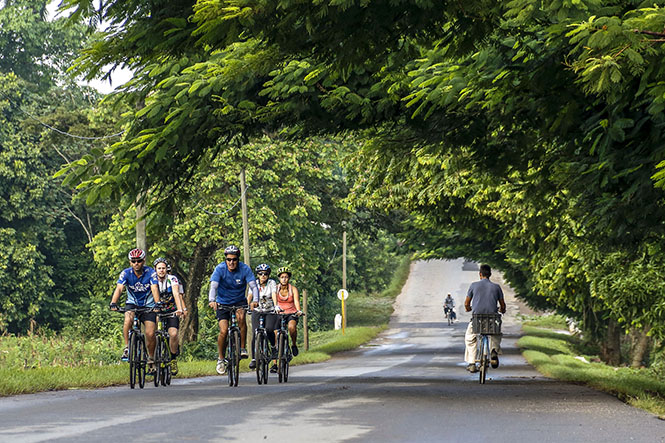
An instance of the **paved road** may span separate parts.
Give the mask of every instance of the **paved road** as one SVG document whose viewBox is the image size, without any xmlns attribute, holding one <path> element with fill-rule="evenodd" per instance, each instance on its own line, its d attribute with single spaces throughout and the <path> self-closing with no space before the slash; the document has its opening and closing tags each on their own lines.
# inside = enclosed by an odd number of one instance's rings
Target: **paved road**
<svg viewBox="0 0 665 443">
<path fill-rule="evenodd" d="M 241 375 L 240 388 L 229 388 L 219 376 L 177 381 L 169 388 L 148 387 L 141 391 L 120 387 L 97 390 L 55 392 L 0 399 L 0 441 L 84 441 L 141 439 L 150 441 L 167 440 L 208 441 L 213 440 L 323 442 L 353 441 L 566 442 L 665 441 L 665 423 L 649 414 L 626 405 L 612 397 L 583 387 L 544 379 L 527 365 L 514 345 L 519 326 L 511 316 L 504 321 L 504 352 L 499 369 L 490 371 L 490 379 L 484 387 L 477 383 L 477 377 L 466 373 L 462 359 L 466 314 L 460 313 L 461 322 L 451 327 L 442 324 L 441 305 L 443 291 L 451 291 L 460 307 L 469 284 L 477 278 L 477 271 L 462 271 L 462 260 L 417 262 L 400 297 L 389 330 L 374 342 L 362 349 L 339 356 L 326 363 L 294 367 L 287 385 L 278 385 L 273 378 L 268 386 L 258 386 L 252 374 Z M 516 312 L 517 306 L 508 288 L 504 286 L 510 312 Z"/>
</svg>

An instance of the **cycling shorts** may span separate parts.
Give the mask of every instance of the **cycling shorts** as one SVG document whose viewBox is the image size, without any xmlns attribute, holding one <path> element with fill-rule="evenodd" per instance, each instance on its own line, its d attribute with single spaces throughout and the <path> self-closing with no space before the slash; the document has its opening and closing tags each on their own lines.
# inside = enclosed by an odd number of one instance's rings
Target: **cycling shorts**
<svg viewBox="0 0 665 443">
<path fill-rule="evenodd" d="M 171 316 L 166 319 L 167 330 L 170 328 L 174 328 L 179 329 L 180 319 L 179 317 L 175 316 Z"/>
<path fill-rule="evenodd" d="M 157 317 L 157 313 L 155 312 L 141 312 L 137 314 L 140 321 L 144 323 L 147 322 L 151 322 L 156 323 Z M 129 303 L 125 304 L 125 306 L 126 311 L 127 310 L 139 308 L 137 305 Z"/>
<path fill-rule="evenodd" d="M 230 305 L 218 305 L 218 309 L 216 311 L 216 317 L 218 321 L 225 320 L 230 320 L 231 318 L 231 312 L 228 310 L 219 308 L 230 307 Z M 243 304 L 236 305 L 234 306 L 239 306 L 245 309 L 246 310 L 248 310 L 248 305 L 246 302 L 243 306 Z"/>
</svg>

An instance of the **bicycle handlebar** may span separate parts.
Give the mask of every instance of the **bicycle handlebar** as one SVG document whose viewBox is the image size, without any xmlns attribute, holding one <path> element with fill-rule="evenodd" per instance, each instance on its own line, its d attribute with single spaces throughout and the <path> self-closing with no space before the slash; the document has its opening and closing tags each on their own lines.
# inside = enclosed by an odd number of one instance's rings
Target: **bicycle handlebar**
<svg viewBox="0 0 665 443">
<path fill-rule="evenodd" d="M 111 310 L 119 313 L 132 312 L 143 313 L 148 312 L 158 312 L 160 311 L 156 311 L 154 307 L 139 307 L 128 309 L 121 307 L 119 307 L 115 310 Z"/>
</svg>

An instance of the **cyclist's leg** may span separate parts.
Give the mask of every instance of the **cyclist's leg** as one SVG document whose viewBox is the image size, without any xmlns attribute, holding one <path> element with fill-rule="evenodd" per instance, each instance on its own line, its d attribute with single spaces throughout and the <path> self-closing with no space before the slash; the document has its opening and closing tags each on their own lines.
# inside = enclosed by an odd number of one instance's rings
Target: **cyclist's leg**
<svg viewBox="0 0 665 443">
<path fill-rule="evenodd" d="M 225 356 L 227 335 L 228 333 L 229 319 L 223 319 L 218 321 L 220 332 L 218 336 L 218 353 L 219 359 L 223 359 Z"/>
<path fill-rule="evenodd" d="M 243 308 L 236 311 L 238 324 L 240 331 L 240 347 L 244 349 L 246 348 L 247 325 L 246 320 L 246 312 Z"/>
<path fill-rule="evenodd" d="M 267 314 L 265 322 L 265 326 L 267 333 L 268 339 L 272 346 L 275 347 L 275 330 L 279 328 L 279 319 L 278 315 L 274 314 Z"/>
<path fill-rule="evenodd" d="M 498 334 L 496 335 L 491 335 L 490 338 L 490 350 L 494 350 L 498 353 L 496 354 L 501 354 L 501 343 L 502 335 Z"/>
<path fill-rule="evenodd" d="M 476 360 L 477 348 L 477 336 L 473 332 L 472 326 L 472 322 L 469 322 L 465 335 L 465 360 L 467 364 L 475 364 Z"/>
<path fill-rule="evenodd" d="M 288 323 L 288 327 L 289 335 L 291 339 L 293 345 L 296 345 L 297 339 L 297 319 L 294 318 L 296 317 L 292 317 L 289 321 Z"/>
<path fill-rule="evenodd" d="M 171 354 L 171 358 L 175 358 L 179 353 L 179 344 L 178 335 L 180 320 L 178 317 L 172 317 L 167 320 L 167 324 L 169 337 L 169 348 Z"/>
<path fill-rule="evenodd" d="M 123 331 L 123 336 L 125 344 L 125 347 L 128 347 L 129 330 L 131 329 L 134 318 L 135 312 L 125 312 L 124 316 Z"/>
</svg>

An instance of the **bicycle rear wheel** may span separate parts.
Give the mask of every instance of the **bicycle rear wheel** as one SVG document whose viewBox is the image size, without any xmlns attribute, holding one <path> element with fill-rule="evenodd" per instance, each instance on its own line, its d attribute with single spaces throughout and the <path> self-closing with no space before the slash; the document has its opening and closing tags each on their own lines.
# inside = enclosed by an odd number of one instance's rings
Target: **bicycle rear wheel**
<svg viewBox="0 0 665 443">
<path fill-rule="evenodd" d="M 137 341 L 135 333 L 132 331 L 130 331 L 129 336 L 129 356 L 130 386 L 131 389 L 134 389 L 136 384 L 137 370 L 137 366 L 139 358 L 136 355 L 136 341 Z"/>
<path fill-rule="evenodd" d="M 142 335 L 137 338 L 137 363 L 137 377 L 139 386 L 142 390 L 145 385 L 146 369 L 147 359 L 147 355 L 145 343 L 145 339 Z"/>
</svg>

